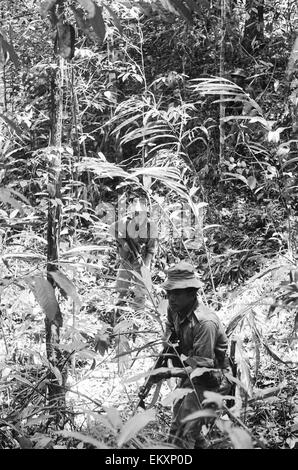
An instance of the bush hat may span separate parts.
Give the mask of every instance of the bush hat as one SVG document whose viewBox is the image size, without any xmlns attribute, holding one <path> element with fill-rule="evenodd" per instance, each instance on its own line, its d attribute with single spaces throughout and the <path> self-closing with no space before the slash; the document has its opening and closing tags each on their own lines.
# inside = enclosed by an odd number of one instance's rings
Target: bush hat
<svg viewBox="0 0 298 470">
<path fill-rule="evenodd" d="M 193 288 L 200 288 L 202 285 L 201 281 L 198 278 L 193 266 L 189 262 L 182 261 L 167 270 L 167 280 L 161 286 L 166 290 L 183 289 L 192 287 Z"/>
</svg>

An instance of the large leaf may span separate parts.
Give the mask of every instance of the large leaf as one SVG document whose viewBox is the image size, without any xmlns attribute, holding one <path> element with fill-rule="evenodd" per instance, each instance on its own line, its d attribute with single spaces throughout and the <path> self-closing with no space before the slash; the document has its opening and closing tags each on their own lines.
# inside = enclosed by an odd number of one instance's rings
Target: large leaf
<svg viewBox="0 0 298 470">
<path fill-rule="evenodd" d="M 250 404 L 258 400 L 263 400 L 268 398 L 274 396 L 278 395 L 283 389 L 287 387 L 287 382 L 285 381 L 275 387 L 268 387 L 264 389 L 254 389 L 254 393 L 253 397 L 247 402 Z"/>
<path fill-rule="evenodd" d="M 147 424 L 155 419 L 155 411 L 151 409 L 140 413 L 139 413 L 134 416 L 126 422 L 121 430 L 118 440 L 118 446 L 121 447 L 132 438 L 136 436 Z"/>
<path fill-rule="evenodd" d="M 210 368 L 204 367 L 198 367 L 191 373 L 190 378 L 192 379 L 196 377 L 198 377 L 204 374 L 205 373 L 212 371 L 216 371 L 217 369 Z"/>
<path fill-rule="evenodd" d="M 171 369 L 167 367 L 161 367 L 156 369 L 138 374 L 125 380 L 125 383 L 129 383 L 137 381 L 141 379 L 152 375 L 152 376 L 156 375 L 169 373 L 171 371 L 172 373 L 173 369 L 177 370 L 176 369 L 178 368 L 172 368 Z"/>
<path fill-rule="evenodd" d="M 84 172 L 82 171 L 90 170 L 94 172 L 98 177 L 103 178 L 111 178 L 120 177 L 138 182 L 139 181 L 120 167 L 114 164 L 110 163 L 106 161 L 100 161 L 94 158 L 83 158 L 81 163 L 77 166 L 79 171 Z"/>
<path fill-rule="evenodd" d="M 12 206 L 21 211 L 23 210 L 21 204 L 12 197 L 11 198 L 11 193 L 9 189 L 7 188 L 0 188 L 0 201 L 6 203 L 10 204 Z"/>
<path fill-rule="evenodd" d="M 248 395 L 249 393 L 249 391 L 245 384 L 244 384 L 238 379 L 228 372 L 224 372 L 224 374 L 227 378 L 229 381 L 234 383 L 244 390 Z"/>
<path fill-rule="evenodd" d="M 122 35 L 123 31 L 123 29 L 119 20 L 118 16 L 116 14 L 108 5 L 104 4 L 104 6 L 107 10 L 113 21 L 120 34 Z"/>
<path fill-rule="evenodd" d="M 151 292 L 152 288 L 152 284 L 151 273 L 148 267 L 144 265 L 141 266 L 141 271 L 142 279 L 146 288 L 147 292 Z"/>
<path fill-rule="evenodd" d="M 22 137 L 24 133 L 23 132 L 23 131 L 20 127 L 15 124 L 15 122 L 10 119 L 6 116 L 2 114 L 0 114 L 0 118 L 16 133 L 19 137 Z"/>
<path fill-rule="evenodd" d="M 91 436 L 85 435 L 79 432 L 63 430 L 64 431 L 55 431 L 55 433 L 60 435 L 64 437 L 65 438 L 74 439 L 78 440 L 87 444 L 90 444 L 99 449 L 109 449 L 109 447 L 105 445 L 105 443 L 96 439 Z"/>
<path fill-rule="evenodd" d="M 66 258 L 80 255 L 85 252 L 98 251 L 106 251 L 110 249 L 111 248 L 107 246 L 95 245 L 83 245 L 85 246 L 81 246 L 74 248 L 73 248 L 63 253 L 61 253 L 61 258 Z"/>
<path fill-rule="evenodd" d="M 235 449 L 253 449 L 253 446 L 251 437 L 247 431 L 238 427 L 231 427 L 231 428 L 227 430 L 228 434 Z"/>
<path fill-rule="evenodd" d="M 34 295 L 37 301 L 50 321 L 55 322 L 58 326 L 62 326 L 62 319 L 59 306 L 57 301 L 53 287 L 48 280 L 41 276 L 29 276 L 25 278 L 26 283 L 28 284 Z"/>
<path fill-rule="evenodd" d="M 162 404 L 164 406 L 171 406 L 176 402 L 181 399 L 188 394 L 193 392 L 193 389 L 191 388 L 178 388 L 167 395 L 165 399 L 163 399 Z"/>
<path fill-rule="evenodd" d="M 45 260 L 46 260 L 46 256 L 41 254 L 36 253 L 32 253 L 28 252 L 29 253 L 10 253 L 2 256 L 4 257 L 1 258 L 6 259 L 23 259 L 28 261 L 28 262 L 34 259 Z"/>
<path fill-rule="evenodd" d="M 222 174 L 225 176 L 230 176 L 233 178 L 226 179 L 223 181 L 228 181 L 232 179 L 238 179 L 248 186 L 249 186 L 247 179 L 243 175 L 236 173 L 232 173 L 226 172 Z"/>
<path fill-rule="evenodd" d="M 118 430 L 122 428 L 123 424 L 122 425 L 122 420 L 119 412 L 116 408 L 112 407 L 107 407 L 103 406 L 104 409 L 107 414 L 107 418 L 108 420 L 112 425 L 114 429 L 114 430 Z"/>
<path fill-rule="evenodd" d="M 9 190 L 12 194 L 16 196 L 24 202 L 29 205 L 31 205 L 29 200 L 22 194 L 18 191 L 15 190 L 11 188 L 9 188 Z"/>
<path fill-rule="evenodd" d="M 61 271 L 57 270 L 58 271 L 52 271 L 49 273 L 56 283 L 68 296 L 72 298 L 78 310 L 81 308 L 81 301 L 77 293 L 76 288 L 72 281 L 63 273 Z"/>
</svg>

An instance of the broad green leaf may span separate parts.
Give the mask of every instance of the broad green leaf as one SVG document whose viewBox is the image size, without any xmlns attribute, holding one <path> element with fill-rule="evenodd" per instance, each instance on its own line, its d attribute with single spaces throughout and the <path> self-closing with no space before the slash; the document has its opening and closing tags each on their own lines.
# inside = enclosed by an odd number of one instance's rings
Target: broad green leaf
<svg viewBox="0 0 298 470">
<path fill-rule="evenodd" d="M 123 31 L 123 29 L 122 27 L 119 19 L 115 12 L 106 4 L 104 4 L 104 6 L 107 10 L 113 21 L 120 34 L 122 35 Z"/>
<path fill-rule="evenodd" d="M 234 383 L 244 390 L 248 395 L 249 393 L 249 391 L 245 384 L 243 384 L 240 380 L 235 377 L 230 373 L 226 372 L 224 372 L 224 374 L 227 378 L 229 381 Z"/>
<path fill-rule="evenodd" d="M 98 251 L 105 251 L 110 250 L 110 247 L 106 246 L 96 245 L 85 245 L 79 247 L 73 248 L 63 253 L 61 253 L 61 258 L 65 258 L 73 256 L 82 254 L 83 252 Z"/>
<path fill-rule="evenodd" d="M 100 423 L 102 424 L 114 434 L 118 433 L 117 432 L 117 431 L 114 427 L 110 422 L 107 417 L 106 417 L 101 414 L 89 412 L 85 414 L 87 414 L 93 416 L 94 419 L 95 417 L 95 421 L 96 423 Z"/>
<path fill-rule="evenodd" d="M 282 166 L 282 168 L 283 168 L 294 163 L 297 163 L 298 161 L 298 157 L 293 157 L 295 158 L 291 158 L 291 159 L 286 161 Z"/>
<path fill-rule="evenodd" d="M 24 279 L 27 284 L 28 284 L 34 295 L 37 301 L 50 321 L 54 321 L 58 326 L 62 326 L 62 322 L 60 310 L 55 294 L 53 287 L 48 280 L 41 276 L 29 276 Z"/>
<path fill-rule="evenodd" d="M 151 409 L 140 413 L 139 413 L 134 416 L 125 423 L 120 433 L 118 440 L 118 446 L 121 447 L 127 442 L 138 434 L 147 424 L 155 419 L 155 411 Z"/>
<path fill-rule="evenodd" d="M 0 188 L 0 201 L 9 204 L 19 210 L 22 211 L 23 209 L 20 203 L 12 197 L 11 196 L 11 191 L 7 188 Z"/>
<path fill-rule="evenodd" d="M 282 360 L 269 346 L 267 342 L 264 338 L 260 338 L 266 350 L 271 357 L 275 360 L 279 362 L 284 364 L 288 364 L 287 361 Z"/>
<path fill-rule="evenodd" d="M 32 388 L 34 388 L 33 382 L 32 384 L 30 381 L 23 377 L 19 375 L 15 375 L 12 377 L 16 380 L 20 381 L 20 382 L 25 384 L 31 387 Z"/>
<path fill-rule="evenodd" d="M 246 430 L 243 429 L 238 427 L 231 427 L 227 432 L 235 449 L 253 449 L 253 446 L 251 437 Z"/>
<path fill-rule="evenodd" d="M 24 133 L 22 129 L 18 126 L 10 119 L 6 116 L 2 114 L 0 114 L 0 118 L 16 133 L 19 137 L 22 137 Z"/>
<path fill-rule="evenodd" d="M 109 449 L 109 448 L 104 442 L 100 441 L 99 440 L 87 435 L 85 435 L 79 432 L 63 430 L 64 431 L 55 431 L 55 433 L 60 435 L 64 437 L 65 438 L 75 439 L 85 443 L 90 444 L 99 449 Z"/>
<path fill-rule="evenodd" d="M 131 351 L 130 347 L 129 342 L 126 336 L 122 334 L 115 337 L 115 349 L 116 355 L 114 361 L 116 360 L 118 364 L 118 370 L 120 374 L 124 373 L 124 372 L 129 366 Z"/>
<path fill-rule="evenodd" d="M 242 175 L 235 173 L 229 173 L 227 172 L 222 174 L 225 176 L 225 175 L 229 176 L 233 177 L 224 181 L 229 181 L 231 179 L 238 179 L 248 186 L 249 186 L 248 183 L 247 179 Z"/>
<path fill-rule="evenodd" d="M 36 253 L 10 253 L 3 256 L 4 259 L 22 259 L 30 261 L 33 259 L 47 260 L 46 259 L 46 257 L 47 256 Z"/>
<path fill-rule="evenodd" d="M 57 367 L 52 365 L 53 364 L 48 364 L 50 365 L 50 369 L 51 371 L 55 376 L 60 386 L 61 385 L 62 387 L 63 383 L 63 378 L 61 372 Z"/>
<path fill-rule="evenodd" d="M 123 425 L 121 417 L 119 412 L 116 408 L 112 407 L 106 407 L 104 406 L 103 408 L 107 414 L 107 418 L 113 426 L 114 430 L 118 430 L 122 428 Z"/>
<path fill-rule="evenodd" d="M 214 371 L 218 370 L 218 369 L 203 367 L 198 367 L 191 373 L 190 378 L 192 379 L 196 377 L 198 377 L 202 375 L 207 372 Z"/>
<path fill-rule="evenodd" d="M 148 292 L 151 292 L 152 288 L 152 284 L 151 273 L 148 267 L 144 265 L 142 265 L 141 268 L 141 274 L 146 288 Z"/>
<path fill-rule="evenodd" d="M 249 404 L 257 400 L 264 399 L 274 396 L 281 392 L 283 389 L 287 387 L 287 382 L 285 381 L 279 385 L 275 387 L 268 387 L 264 389 L 256 389 L 255 388 L 253 397 L 249 400 Z"/>
<path fill-rule="evenodd" d="M 132 377 L 125 379 L 125 383 L 128 383 L 135 382 L 143 378 L 147 377 L 151 375 L 156 375 L 161 373 L 165 373 L 169 372 L 170 369 L 166 367 L 160 367 L 160 368 L 138 374 Z"/>
<path fill-rule="evenodd" d="M 162 401 L 162 405 L 165 406 L 171 406 L 176 402 L 181 399 L 188 394 L 193 392 L 193 389 L 191 388 L 178 388 L 167 395 Z"/>
<path fill-rule="evenodd" d="M 80 299 L 77 293 L 76 288 L 72 281 L 63 273 L 61 271 L 57 270 L 58 271 L 52 271 L 49 273 L 56 283 L 68 296 L 72 298 L 78 310 L 80 309 L 82 304 Z"/>
<path fill-rule="evenodd" d="M 247 179 L 247 183 L 251 190 L 252 190 L 256 187 L 257 181 L 255 177 L 253 176 L 249 176 Z"/>
<path fill-rule="evenodd" d="M 9 188 L 9 191 L 13 194 L 19 198 L 24 202 L 29 205 L 31 205 L 30 201 L 22 194 L 18 191 L 15 190 L 11 188 Z"/>
<path fill-rule="evenodd" d="M 40 436 L 32 438 L 33 441 L 36 441 L 36 444 L 34 445 L 34 449 L 42 449 L 53 448 L 54 443 L 51 437 L 45 436 Z M 40 424 L 45 424 L 51 417 L 50 413 L 49 415 L 43 415 L 43 417 L 33 418 L 29 419 L 26 425 L 29 426 Z"/>
<path fill-rule="evenodd" d="M 157 309 L 160 315 L 162 315 L 162 316 L 167 314 L 168 306 L 168 300 L 166 299 L 161 299 L 157 307 Z"/>
</svg>

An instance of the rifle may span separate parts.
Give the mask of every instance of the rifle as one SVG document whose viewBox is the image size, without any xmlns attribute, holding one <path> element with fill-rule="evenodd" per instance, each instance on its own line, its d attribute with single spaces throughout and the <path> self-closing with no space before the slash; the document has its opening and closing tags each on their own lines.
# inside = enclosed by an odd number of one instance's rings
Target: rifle
<svg viewBox="0 0 298 470">
<path fill-rule="evenodd" d="M 229 361 L 233 377 L 237 379 L 237 364 L 235 360 L 235 357 L 237 340 L 233 339 L 231 341 L 230 350 Z M 235 396 L 236 388 L 236 383 L 232 382 L 230 393 L 231 396 Z M 227 407 L 229 408 L 233 406 L 234 404 L 234 400 L 227 400 Z"/>
<path fill-rule="evenodd" d="M 136 409 L 139 407 L 146 409 L 144 400 L 148 395 L 153 385 L 156 383 L 154 375 L 149 375 L 146 380 L 144 385 L 140 387 L 138 395 L 139 399 Z M 167 344 L 163 349 L 161 353 L 158 357 L 151 371 L 151 372 L 157 369 L 162 367 L 167 366 L 167 359 L 171 357 L 177 357 L 171 345 Z M 161 384 L 161 380 L 157 385 L 155 393 L 151 403 L 150 403 L 149 409 L 154 405 L 157 399 Z M 166 343 L 171 343 L 174 338 L 175 333 L 171 332 L 166 339 Z"/>
</svg>

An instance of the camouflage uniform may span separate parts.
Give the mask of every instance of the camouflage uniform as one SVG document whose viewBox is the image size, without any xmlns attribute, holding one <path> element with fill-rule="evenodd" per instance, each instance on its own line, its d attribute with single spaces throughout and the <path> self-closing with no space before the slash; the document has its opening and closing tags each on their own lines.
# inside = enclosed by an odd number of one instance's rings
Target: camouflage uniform
<svg viewBox="0 0 298 470">
<path fill-rule="evenodd" d="M 191 380 L 187 376 L 181 379 L 178 388 L 194 388 L 193 392 L 189 393 L 174 404 L 172 424 L 170 430 L 170 442 L 180 447 L 200 446 L 202 420 L 195 420 L 185 423 L 180 422 L 188 415 L 202 408 L 203 394 L 205 390 L 219 392 L 223 375 L 221 369 L 228 368 L 228 361 L 226 354 L 228 343 L 223 327 L 216 313 L 196 300 L 188 312 L 182 316 L 169 308 L 168 313 L 167 332 L 174 331 L 174 341 L 178 341 L 178 353 L 183 355 L 185 366 L 215 368 L 219 370 L 206 372 L 202 375 Z M 164 286 L 167 291 L 175 289 L 186 289 L 190 287 L 198 288 L 201 284 L 195 277 L 194 270 L 190 264 L 181 262 L 168 272 L 168 279 Z"/>
</svg>

